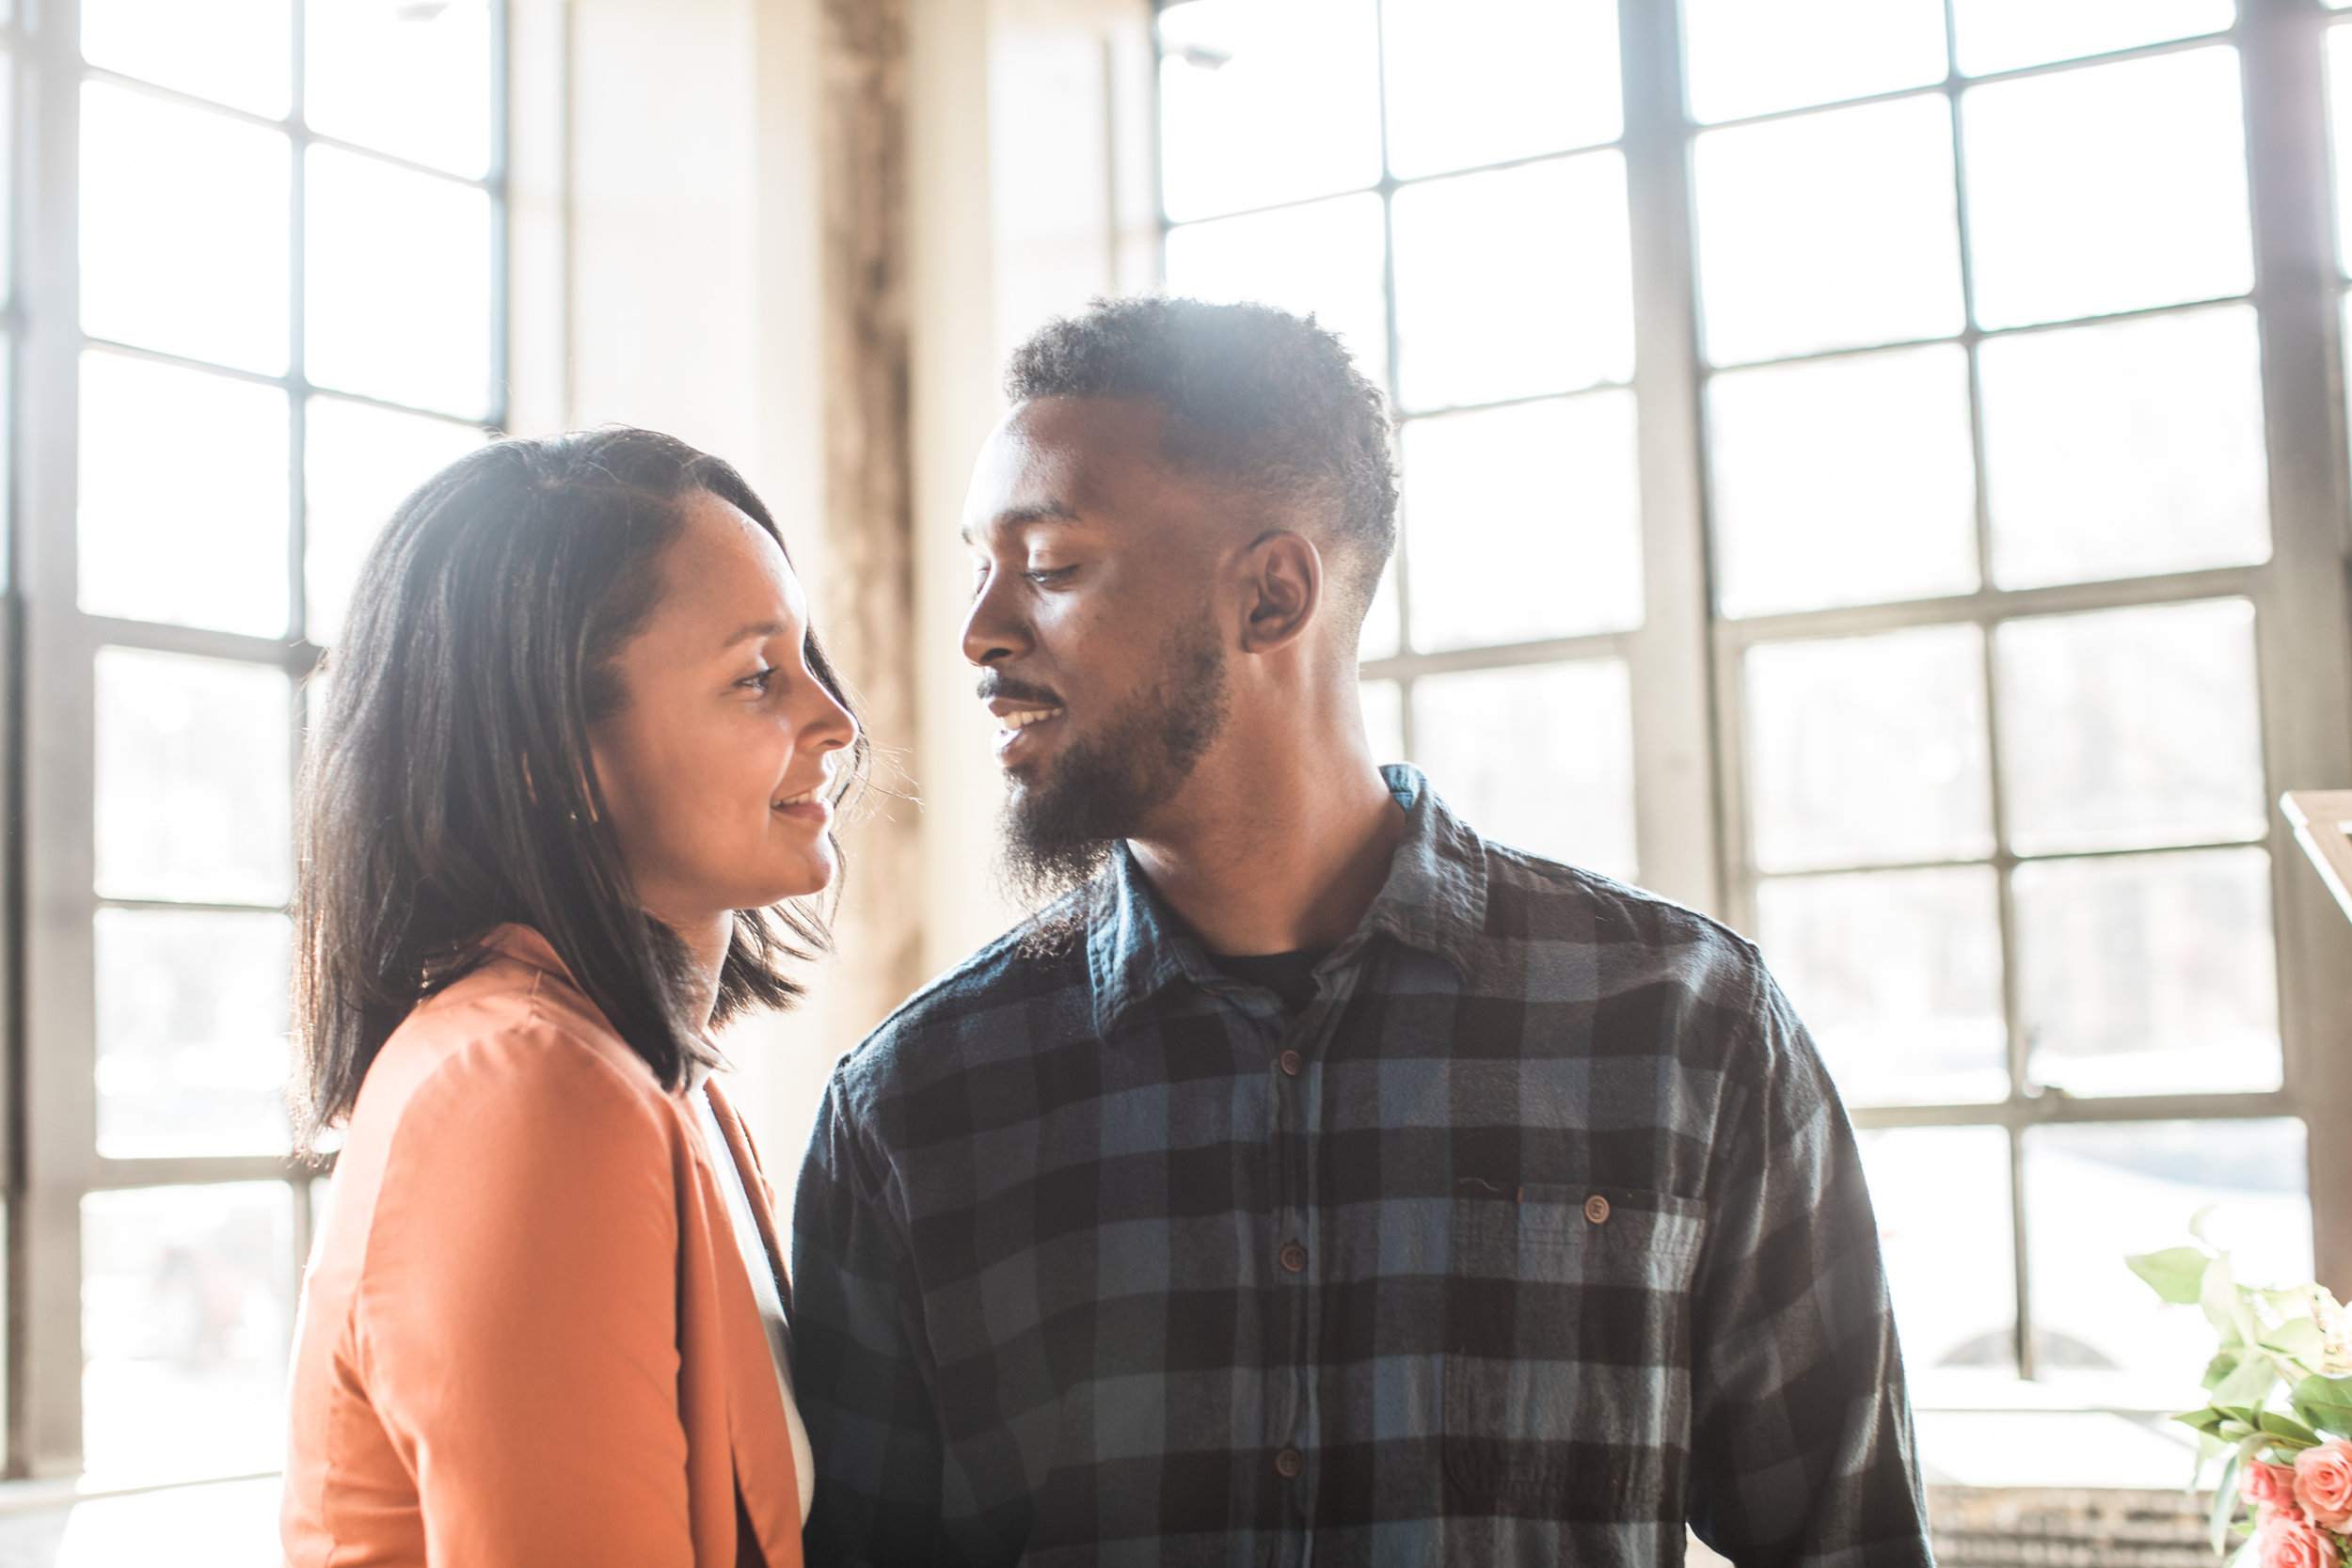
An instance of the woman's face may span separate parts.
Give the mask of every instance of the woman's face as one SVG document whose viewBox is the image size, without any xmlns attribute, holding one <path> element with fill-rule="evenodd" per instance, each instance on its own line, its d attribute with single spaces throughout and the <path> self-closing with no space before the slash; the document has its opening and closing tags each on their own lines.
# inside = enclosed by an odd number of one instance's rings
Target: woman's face
<svg viewBox="0 0 2352 1568">
<path fill-rule="evenodd" d="M 592 758 L 613 832 L 644 907 L 691 941 L 736 910 L 757 908 L 823 889 L 836 873 L 829 800 L 835 758 L 857 736 L 853 719 L 813 673 L 807 659 L 808 611 L 803 590 L 775 540 L 742 512 L 714 496 L 699 491 L 687 499 L 680 531 L 657 561 L 662 584 L 653 611 L 612 660 L 622 709 L 590 725 Z"/>
</svg>

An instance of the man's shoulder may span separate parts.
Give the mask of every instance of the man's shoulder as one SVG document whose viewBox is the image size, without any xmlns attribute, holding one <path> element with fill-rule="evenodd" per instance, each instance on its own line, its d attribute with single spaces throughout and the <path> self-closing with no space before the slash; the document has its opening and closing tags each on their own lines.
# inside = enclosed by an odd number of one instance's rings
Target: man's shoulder
<svg viewBox="0 0 2352 1568">
<path fill-rule="evenodd" d="M 1533 980 L 1541 974 L 1569 971 L 1605 993 L 1661 987 L 1682 990 L 1745 1013 L 1764 1005 L 1770 985 L 1761 955 L 1751 942 L 1711 916 L 1597 872 L 1486 840 L 1486 897 L 1482 937 L 1507 959 L 1500 969 Z"/>
<path fill-rule="evenodd" d="M 1660 895 L 1594 871 L 1488 840 L 1484 842 L 1487 895 L 1485 928 L 1496 941 L 1573 941 L 1637 946 L 1742 967 L 1761 965 L 1754 944 L 1720 921 Z"/>
<path fill-rule="evenodd" d="M 944 1076 L 1007 1056 L 1031 1054 L 1057 1022 L 1089 1018 L 1091 994 L 1086 935 L 1080 930 L 1043 940 L 1035 922 L 1024 921 L 921 987 L 882 1022 L 843 1060 L 840 1076 L 853 1097 L 869 1101 L 894 1097 Z"/>
</svg>

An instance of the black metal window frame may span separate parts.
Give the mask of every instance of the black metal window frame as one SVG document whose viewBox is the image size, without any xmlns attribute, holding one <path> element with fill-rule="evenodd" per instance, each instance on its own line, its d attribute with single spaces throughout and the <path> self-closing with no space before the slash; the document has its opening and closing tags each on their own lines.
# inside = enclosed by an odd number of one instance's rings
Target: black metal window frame
<svg viewBox="0 0 2352 1568">
<path fill-rule="evenodd" d="M 1406 555 L 1414 546 L 1408 515 L 1393 577 L 1403 627 L 1399 652 L 1364 661 L 1361 675 L 1403 688 L 1406 750 L 1413 752 L 1411 682 L 1427 675 L 1594 658 L 1623 658 L 1631 673 L 1637 856 L 1644 884 L 1754 931 L 1760 873 L 1750 845 L 1743 672 L 1746 652 L 1762 644 L 1937 626 L 1973 625 L 1984 629 L 1986 766 L 1993 780 L 1994 853 L 1979 860 L 1929 863 L 1987 865 L 1996 871 L 2010 1088 L 1992 1103 L 1852 1107 L 1858 1128 L 1996 1126 L 2007 1134 L 2017 1306 L 2013 1348 L 2022 1375 L 2037 1373 L 2023 1165 L 2026 1133 L 2037 1126 L 2292 1117 L 2306 1121 L 2317 1273 L 2341 1288 L 2352 1283 L 2352 1147 L 2327 1133 L 2330 1118 L 2352 1109 L 2352 935 L 2274 809 L 2260 847 L 2269 853 L 2284 1079 L 2278 1092 L 2076 1098 L 2032 1085 L 2018 986 L 2010 872 L 2031 859 L 2012 853 L 2003 828 L 1993 627 L 2026 616 L 2237 598 L 2253 603 L 2266 795 L 2352 781 L 2352 510 L 2347 509 L 2340 301 L 2352 287 L 2336 256 L 2328 170 L 2323 33 L 2352 19 L 2313 0 L 2241 0 L 2235 24 L 2218 32 L 1972 77 L 1958 71 L 1952 0 L 1944 0 L 1947 72 L 1942 83 L 1715 122 L 1693 120 L 1685 103 L 1680 7 L 1666 0 L 1617 0 L 1625 122 L 1618 141 L 1403 180 L 1387 164 L 1384 87 L 1382 178 L 1376 184 L 1279 204 L 1284 207 L 1376 190 L 1387 213 L 1399 188 L 1617 147 L 1625 157 L 1630 222 L 1645 620 L 1634 630 L 1433 653 L 1413 650 Z M 1715 608 L 1705 398 L 1714 373 L 1701 350 L 1691 164 L 1696 138 L 1710 131 L 1941 92 L 1952 117 L 1964 325 L 1959 333 L 1724 366 L 1726 372 L 1940 342 L 1967 353 L 1979 590 L 1963 594 L 1732 619 Z M 2233 301 L 2257 310 L 2273 553 L 2264 564 L 2024 589 L 1994 587 L 1977 356 L 1981 342 L 2095 323 L 2179 314 Z M 1961 123 L 1967 88 L 2220 44 L 2236 49 L 2242 73 L 2255 281 L 2249 293 L 1990 331 L 1977 325 Z M 1387 224 L 1388 388 L 1403 423 L 1460 409 L 1405 410 L 1399 386 L 1394 228 Z"/>
<path fill-rule="evenodd" d="M 322 654 L 305 636 L 305 420 L 312 392 L 494 432 L 506 424 L 506 7 L 490 3 L 490 158 L 484 177 L 467 178 L 313 132 L 304 119 L 305 0 L 281 0 L 289 8 L 292 98 L 278 120 L 88 66 L 81 57 L 79 0 L 20 0 L 5 33 L 13 72 L 12 193 L 16 290 L 1 321 L 15 346 L 8 409 L 10 528 L 4 653 L 8 712 L 5 798 L 11 831 L 0 919 L 5 922 L 9 1070 L 7 1080 L 7 1474 L 14 1477 L 71 1474 L 81 1468 L 82 1199 L 92 1192 L 270 1180 L 289 1185 L 294 1220 L 287 1280 L 296 1280 L 310 1243 L 314 1164 L 277 1156 L 107 1158 L 98 1149 L 93 919 L 102 907 L 246 911 L 244 905 L 155 904 L 99 898 L 94 891 L 94 661 L 100 647 L 123 647 L 222 659 L 285 672 L 294 689 L 286 718 L 297 759 L 304 726 L 300 686 Z M 77 604 L 76 535 L 79 362 L 89 347 L 278 388 L 288 397 L 287 635 L 272 638 L 85 614 Z M 85 336 L 79 316 L 79 107 L 84 82 L 103 82 L 287 135 L 291 159 L 288 370 L 264 375 Z M 304 374 L 305 172 L 311 145 L 341 148 L 388 165 L 484 191 L 490 198 L 490 404 L 477 420 L 312 385 Z"/>
</svg>

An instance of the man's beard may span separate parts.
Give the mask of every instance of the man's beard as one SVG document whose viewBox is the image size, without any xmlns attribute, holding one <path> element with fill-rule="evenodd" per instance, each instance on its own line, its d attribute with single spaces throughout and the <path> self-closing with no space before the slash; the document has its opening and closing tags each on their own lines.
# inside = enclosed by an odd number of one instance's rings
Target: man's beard
<svg viewBox="0 0 2352 1568">
<path fill-rule="evenodd" d="M 1030 945 L 1057 946 L 1085 923 L 1088 900 L 1079 900 L 1057 918 L 1045 908 L 1091 881 L 1105 864 L 1117 842 L 1141 832 L 1150 815 L 1176 794 L 1224 725 L 1227 716 L 1225 652 L 1212 619 L 1206 616 L 1172 635 L 1160 657 L 1160 678 L 1093 736 L 1071 742 L 1032 785 L 1010 774 L 1003 824 L 1002 872 L 1009 893 L 1038 916 Z"/>
</svg>

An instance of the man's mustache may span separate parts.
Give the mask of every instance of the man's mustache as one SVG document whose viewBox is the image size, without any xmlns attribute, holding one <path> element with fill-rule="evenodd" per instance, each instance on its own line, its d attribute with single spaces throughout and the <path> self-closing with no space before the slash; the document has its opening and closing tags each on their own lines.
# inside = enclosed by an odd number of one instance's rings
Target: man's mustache
<svg viewBox="0 0 2352 1568">
<path fill-rule="evenodd" d="M 1044 705 L 1057 707 L 1065 705 L 1057 694 L 1048 689 L 1004 677 L 993 669 L 982 673 L 977 688 L 977 695 L 981 702 L 988 702 L 1001 698 L 1034 702 Z"/>
</svg>

